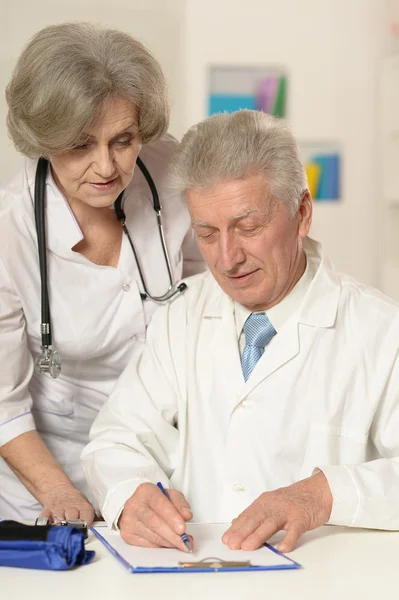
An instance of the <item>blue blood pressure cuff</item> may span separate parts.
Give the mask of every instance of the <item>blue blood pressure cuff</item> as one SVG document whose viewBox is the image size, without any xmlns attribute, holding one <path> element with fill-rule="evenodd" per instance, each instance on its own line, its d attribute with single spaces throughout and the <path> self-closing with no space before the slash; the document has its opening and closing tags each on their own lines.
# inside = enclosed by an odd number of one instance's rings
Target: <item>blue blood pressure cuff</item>
<svg viewBox="0 0 399 600">
<path fill-rule="evenodd" d="M 0 521 L 0 566 L 50 570 L 67 570 L 79 565 L 88 564 L 95 557 L 95 552 L 86 550 L 84 545 L 85 537 L 85 532 L 75 527 L 69 526 L 62 527 L 49 524 L 44 526 L 40 525 L 26 525 L 13 521 Z"/>
</svg>

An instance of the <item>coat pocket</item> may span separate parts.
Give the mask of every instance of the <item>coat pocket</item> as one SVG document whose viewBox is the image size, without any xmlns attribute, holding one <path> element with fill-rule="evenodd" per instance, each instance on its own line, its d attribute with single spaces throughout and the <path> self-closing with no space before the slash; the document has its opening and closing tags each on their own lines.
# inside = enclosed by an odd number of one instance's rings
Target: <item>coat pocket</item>
<svg viewBox="0 0 399 600">
<path fill-rule="evenodd" d="M 339 427 L 334 427 L 324 423 L 316 422 L 312 421 L 310 424 L 308 438 L 301 471 L 301 478 L 307 477 L 312 474 L 314 468 L 332 465 L 357 464 L 367 461 L 369 435 L 362 432 Z"/>
<path fill-rule="evenodd" d="M 41 433 L 46 433 L 51 434 L 57 437 L 69 437 L 72 427 L 75 410 L 75 398 L 66 382 L 59 380 L 51 380 L 46 376 L 42 375 L 40 380 L 33 378 L 29 387 L 32 397 L 32 413 L 34 417 L 37 430 Z"/>
<path fill-rule="evenodd" d="M 32 408 L 32 412 L 38 432 L 45 434 L 49 434 L 55 437 L 65 438 L 69 439 L 73 429 L 74 413 L 74 396 L 68 396 L 56 401 L 42 395 L 34 400 Z"/>
</svg>

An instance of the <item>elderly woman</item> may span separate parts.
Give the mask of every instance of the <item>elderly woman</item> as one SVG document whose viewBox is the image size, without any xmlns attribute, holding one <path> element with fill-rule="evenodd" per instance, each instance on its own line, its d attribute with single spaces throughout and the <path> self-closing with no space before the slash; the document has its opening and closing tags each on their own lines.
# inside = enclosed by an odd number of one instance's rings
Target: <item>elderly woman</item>
<svg viewBox="0 0 399 600">
<path fill-rule="evenodd" d="M 181 278 L 204 269 L 195 244 L 182 198 L 168 187 L 166 179 L 170 157 L 177 144 L 166 132 L 169 112 L 163 75 L 157 62 L 141 44 L 125 33 L 84 24 L 64 24 L 45 28 L 32 39 L 20 57 L 7 91 L 9 133 L 17 149 L 27 157 L 22 170 L 0 188 L 0 505 L 0 518 L 33 519 L 39 517 L 94 520 L 94 508 L 78 459 L 86 443 L 91 424 L 133 352 L 141 351 L 147 326 L 158 302 L 170 298 Z M 158 197 L 163 210 L 163 230 L 157 205 Z M 46 281 L 49 304 L 47 311 Z"/>
</svg>

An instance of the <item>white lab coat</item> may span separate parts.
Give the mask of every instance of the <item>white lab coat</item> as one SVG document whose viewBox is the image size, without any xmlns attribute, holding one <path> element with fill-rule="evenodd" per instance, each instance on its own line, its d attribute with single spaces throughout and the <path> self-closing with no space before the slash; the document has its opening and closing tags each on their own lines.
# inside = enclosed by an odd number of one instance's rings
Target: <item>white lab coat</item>
<svg viewBox="0 0 399 600">
<path fill-rule="evenodd" d="M 127 363 L 134 349 L 140 351 L 145 337 L 146 327 L 157 305 L 150 300 L 141 301 L 137 267 L 125 234 L 117 268 L 96 265 L 71 249 L 82 239 L 82 233 L 67 203 L 49 174 L 46 187 L 47 201 L 47 237 L 50 305 L 53 328 L 53 345 L 59 351 L 62 361 L 61 377 L 54 380 L 48 375 L 33 374 L 33 359 L 40 351 L 40 284 L 36 234 L 34 222 L 33 201 L 36 161 L 27 160 L 24 168 L 0 190 L 0 446 L 19 435 L 36 427 L 51 451 L 76 486 L 91 497 L 80 465 L 79 456 L 88 439 L 88 432 L 95 417 Z M 177 143 L 169 135 L 160 141 L 143 147 L 140 156 L 154 179 L 163 208 L 164 229 L 175 281 L 205 268 L 197 248 L 190 225 L 190 219 L 182 197 L 169 188 L 166 181 L 168 161 Z M 136 167 L 133 179 L 126 190 L 124 206 L 131 235 L 136 245 L 150 293 L 157 295 L 167 291 L 169 281 L 159 238 L 156 216 L 153 210 L 151 193 L 140 170 Z M 32 519 L 37 516 L 40 506 L 0 458 L 0 517 Z"/>
<path fill-rule="evenodd" d="M 307 259 L 320 262 L 302 304 L 272 340 L 246 383 L 242 374 L 232 300 L 222 292 L 209 272 L 189 279 L 187 293 L 157 311 L 149 327 L 147 341 L 142 357 L 132 360 L 93 425 L 90 443 L 82 455 L 85 473 L 108 523 L 115 524 L 125 502 L 142 481 L 157 481 L 182 491 L 190 502 L 195 520 L 209 522 L 229 521 L 251 504 L 261 493 L 291 484 L 310 475 L 318 466 L 325 472 L 334 498 L 330 523 L 353 526 L 399 529 L 399 306 L 375 290 L 364 286 L 347 276 L 337 273 L 316 242 L 306 240 Z"/>
</svg>

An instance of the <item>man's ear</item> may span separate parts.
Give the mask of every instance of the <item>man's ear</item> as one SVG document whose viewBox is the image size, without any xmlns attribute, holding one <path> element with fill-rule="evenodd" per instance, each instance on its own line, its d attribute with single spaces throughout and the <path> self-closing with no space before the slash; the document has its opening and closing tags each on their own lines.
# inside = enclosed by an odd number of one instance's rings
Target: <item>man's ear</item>
<svg viewBox="0 0 399 600">
<path fill-rule="evenodd" d="M 298 234 L 300 237 L 304 238 L 308 235 L 310 228 L 312 220 L 313 203 L 311 195 L 309 190 L 304 190 L 299 207 L 298 212 L 299 217 Z"/>
</svg>

